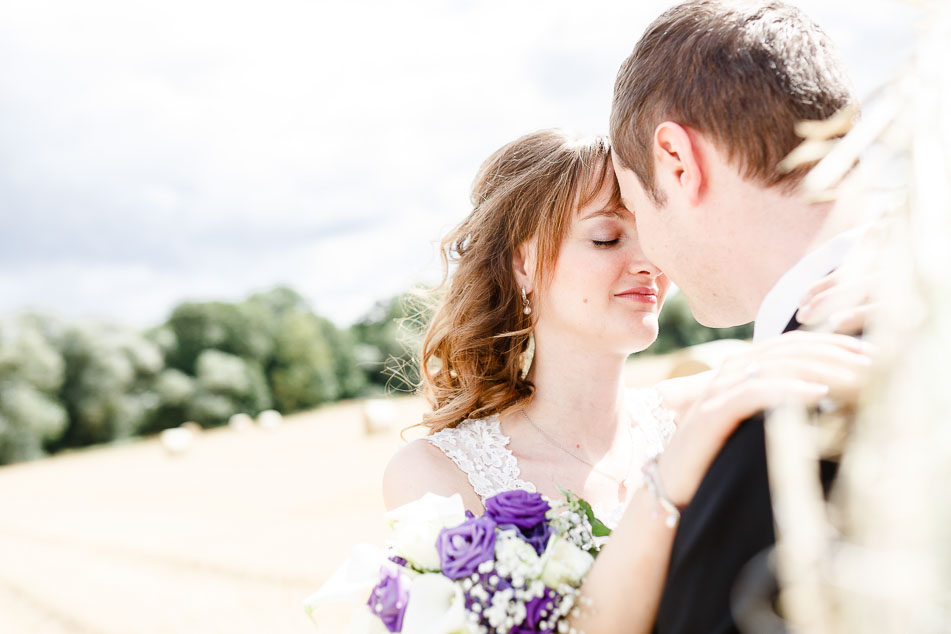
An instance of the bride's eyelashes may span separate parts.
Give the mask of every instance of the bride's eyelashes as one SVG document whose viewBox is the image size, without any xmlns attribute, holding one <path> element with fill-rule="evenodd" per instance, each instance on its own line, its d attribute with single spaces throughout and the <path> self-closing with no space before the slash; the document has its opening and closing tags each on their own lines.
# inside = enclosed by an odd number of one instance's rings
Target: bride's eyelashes
<svg viewBox="0 0 951 634">
<path fill-rule="evenodd" d="M 617 246 L 625 240 L 629 232 L 629 228 L 627 224 L 615 220 L 601 217 L 596 221 L 592 222 L 591 226 L 584 227 L 582 235 L 591 243 L 594 248 L 611 248 Z"/>
</svg>

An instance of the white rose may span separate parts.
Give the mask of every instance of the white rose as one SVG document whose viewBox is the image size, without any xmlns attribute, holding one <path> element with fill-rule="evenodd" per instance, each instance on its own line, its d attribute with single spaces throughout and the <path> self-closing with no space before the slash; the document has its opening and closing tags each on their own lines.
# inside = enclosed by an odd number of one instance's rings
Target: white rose
<svg viewBox="0 0 951 634">
<path fill-rule="evenodd" d="M 585 575 L 594 563 L 594 558 L 588 553 L 572 543 L 560 537 L 554 537 L 550 541 L 546 550 L 541 557 L 543 567 L 540 579 L 550 588 L 557 590 L 563 584 L 567 584 L 573 587 L 578 587 Z"/>
<path fill-rule="evenodd" d="M 443 528 L 457 526 L 466 520 L 465 511 L 461 496 L 457 494 L 447 497 L 427 493 L 419 499 L 394 509 L 387 513 L 385 519 L 393 531 L 388 544 L 393 554 L 404 558 L 420 569 L 434 571 L 440 570 L 440 560 L 436 545 L 438 535 Z"/>
<path fill-rule="evenodd" d="M 440 574 L 426 573 L 415 578 L 409 591 L 409 601 L 404 614 L 401 634 L 467 634 L 468 630 L 466 621 L 465 600 L 459 585 Z"/>
</svg>

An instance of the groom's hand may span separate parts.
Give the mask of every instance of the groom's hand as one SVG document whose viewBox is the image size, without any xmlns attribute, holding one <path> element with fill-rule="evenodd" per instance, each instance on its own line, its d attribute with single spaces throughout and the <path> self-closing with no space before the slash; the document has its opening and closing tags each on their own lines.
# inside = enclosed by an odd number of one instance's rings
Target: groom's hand
<svg viewBox="0 0 951 634">
<path fill-rule="evenodd" d="M 813 284 L 800 301 L 800 305 L 796 317 L 800 323 L 818 330 L 853 335 L 862 334 L 879 304 L 871 301 L 867 281 L 860 278 L 849 278 L 839 270 L 829 274 Z"/>
<path fill-rule="evenodd" d="M 757 412 L 785 404 L 815 405 L 827 395 L 839 402 L 853 402 L 864 385 L 871 362 L 868 344 L 849 336 L 803 332 L 793 332 L 752 346 L 748 351 L 730 358 L 713 375 L 705 391 L 679 423 L 673 439 L 658 461 L 667 496 L 675 505 L 684 506 L 689 503 L 713 460 L 739 423 Z"/>
</svg>

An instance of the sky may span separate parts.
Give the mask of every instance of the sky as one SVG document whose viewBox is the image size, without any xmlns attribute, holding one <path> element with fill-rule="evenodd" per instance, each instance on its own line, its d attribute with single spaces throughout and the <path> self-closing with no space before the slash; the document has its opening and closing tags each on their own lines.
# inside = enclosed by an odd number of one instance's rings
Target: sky
<svg viewBox="0 0 951 634">
<path fill-rule="evenodd" d="M 480 163 L 496 148 L 526 132 L 559 126 L 591 134 L 606 134 L 614 75 L 647 24 L 672 2 L 663 1 L 451 0 L 258 1 L 3 0 L 0 4 L 0 317 L 32 308 L 71 319 L 102 318 L 142 327 L 159 324 L 179 301 L 239 300 L 253 292 L 287 284 L 304 294 L 317 312 L 345 326 L 367 312 L 377 301 L 439 278 L 438 241 L 469 212 L 469 188 Z M 797 1 L 837 41 L 861 96 L 899 69 L 912 51 L 913 13 L 905 4 L 887 0 L 841 2 Z"/>
</svg>

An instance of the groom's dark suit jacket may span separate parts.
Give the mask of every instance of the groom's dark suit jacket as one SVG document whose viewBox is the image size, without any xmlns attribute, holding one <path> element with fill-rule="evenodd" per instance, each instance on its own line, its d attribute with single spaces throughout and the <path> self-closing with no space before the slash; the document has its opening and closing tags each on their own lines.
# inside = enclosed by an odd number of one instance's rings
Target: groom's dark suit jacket
<svg viewBox="0 0 951 634">
<path fill-rule="evenodd" d="M 683 512 L 672 549 L 668 574 L 655 625 L 655 634 L 716 634 L 739 632 L 731 611 L 731 592 L 740 573 L 748 583 L 752 579 L 752 589 L 768 600 L 775 581 L 764 569 L 751 574 L 751 568 L 743 569 L 753 558 L 767 550 L 774 544 L 773 516 L 767 476 L 763 415 L 757 415 L 743 422 L 727 441 L 709 469 L 689 506 Z M 835 476 L 835 463 L 824 462 L 821 471 L 823 486 L 828 488 Z M 799 329 L 800 324 L 793 318 L 783 332 Z M 773 621 L 772 631 L 782 631 Z"/>
</svg>

